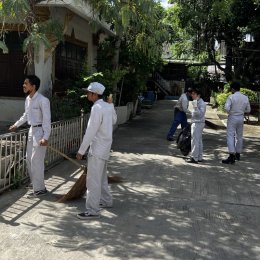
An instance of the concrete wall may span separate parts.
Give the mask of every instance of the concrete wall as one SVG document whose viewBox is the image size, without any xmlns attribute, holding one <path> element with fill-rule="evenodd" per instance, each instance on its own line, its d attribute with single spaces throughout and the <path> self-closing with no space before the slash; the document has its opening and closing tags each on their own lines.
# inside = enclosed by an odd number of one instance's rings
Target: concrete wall
<svg viewBox="0 0 260 260">
<path fill-rule="evenodd" d="M 122 106 L 118 107 L 115 107 L 115 108 L 117 115 L 117 123 L 118 125 L 123 124 L 127 121 L 127 114 L 128 114 L 127 110 L 127 106 Z"/>
<path fill-rule="evenodd" d="M 117 125 L 120 125 L 125 123 L 132 117 L 136 115 L 136 113 L 137 105 L 134 105 L 138 103 L 129 102 L 126 106 L 123 106 L 115 107 L 115 109 L 117 113 Z"/>
</svg>

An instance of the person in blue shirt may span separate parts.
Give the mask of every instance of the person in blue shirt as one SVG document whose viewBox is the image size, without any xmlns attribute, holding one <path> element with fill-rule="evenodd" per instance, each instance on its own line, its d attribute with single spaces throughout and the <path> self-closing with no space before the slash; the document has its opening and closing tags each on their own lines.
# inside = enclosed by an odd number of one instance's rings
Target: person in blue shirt
<svg viewBox="0 0 260 260">
<path fill-rule="evenodd" d="M 186 92 L 181 95 L 174 108 L 174 112 L 173 121 L 166 138 L 169 141 L 174 141 L 173 136 L 175 133 L 177 128 L 181 123 L 181 127 L 182 129 L 186 127 L 188 123 L 187 122 L 187 116 L 186 114 L 188 110 L 190 96 L 191 94 L 191 88 L 188 88 Z"/>
</svg>

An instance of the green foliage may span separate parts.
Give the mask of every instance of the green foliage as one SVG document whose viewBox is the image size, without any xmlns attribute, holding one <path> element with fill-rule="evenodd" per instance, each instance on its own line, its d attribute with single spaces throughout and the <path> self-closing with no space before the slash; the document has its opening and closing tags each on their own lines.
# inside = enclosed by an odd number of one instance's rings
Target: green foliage
<svg viewBox="0 0 260 260">
<path fill-rule="evenodd" d="M 28 51 L 28 48 L 32 45 L 37 53 L 39 50 L 39 48 L 42 43 L 44 44 L 46 49 L 52 48 L 51 47 L 51 45 L 48 39 L 47 35 L 55 35 L 58 41 L 64 40 L 63 39 L 62 25 L 57 21 L 55 20 L 47 20 L 47 21 L 39 23 L 34 23 L 31 27 L 31 31 L 27 38 L 24 41 L 23 46 L 23 50 L 24 52 Z"/>
<path fill-rule="evenodd" d="M 212 6 L 212 8 L 211 15 L 213 19 L 216 18 L 218 18 L 221 22 L 225 22 L 228 18 L 231 14 L 232 15 L 231 9 L 231 5 L 233 1 L 234 0 L 226 0 L 224 1 L 213 1 Z"/>
<path fill-rule="evenodd" d="M 227 83 L 224 85 L 223 92 L 223 93 L 227 93 L 225 94 L 230 93 L 231 93 L 230 90 L 230 85 L 231 84 Z"/>
<path fill-rule="evenodd" d="M 56 37 L 58 41 L 62 41 L 64 39 L 63 36 L 63 30 L 62 26 L 58 20 L 54 19 L 48 19 L 50 20 L 45 20 L 47 21 L 37 23 L 39 30 L 40 33 L 45 33 L 46 35 L 50 34 L 55 36 Z"/>
<path fill-rule="evenodd" d="M 122 48 L 120 53 L 119 62 L 120 66 L 128 68 L 129 72 L 124 78 L 122 89 L 122 96 L 120 102 L 122 105 L 130 102 L 135 101 L 140 92 L 146 90 L 146 84 L 147 80 L 152 72 L 161 68 L 163 64 L 162 60 L 155 57 L 147 57 L 143 52 L 136 48 L 129 47 L 125 41 L 121 45 Z M 121 85 L 120 90 L 121 92 Z"/>
<path fill-rule="evenodd" d="M 250 102 L 256 102 L 257 100 L 257 93 L 249 89 L 245 88 L 241 88 L 240 91 L 241 93 L 247 96 L 248 96 Z"/>
<path fill-rule="evenodd" d="M 48 39 L 48 35 L 54 35 L 60 42 L 63 38 L 63 32 L 61 24 L 55 20 L 48 20 L 43 22 L 39 22 L 37 17 L 35 13 L 35 6 L 38 1 L 20 0 L 5 0 L 0 3 L 0 18 L 4 25 L 5 22 L 10 23 L 19 23 L 24 25 L 28 36 L 23 43 L 23 51 L 31 54 L 27 56 L 29 65 L 33 61 L 29 60 L 32 59 L 32 48 L 37 53 L 41 44 L 44 44 L 45 48 L 50 48 L 51 45 Z M 6 53 L 9 47 L 5 45 L 4 41 L 0 41 L 0 48 Z M 1 27 L 0 38 L 4 38 L 5 33 L 4 26 Z"/>
<path fill-rule="evenodd" d="M 113 93 L 113 86 L 118 84 L 117 83 L 129 72 L 125 69 L 116 69 L 108 70 L 110 69 L 105 69 L 103 72 L 95 73 L 87 77 L 84 77 L 83 80 L 88 86 L 90 83 L 95 81 L 100 83 L 104 85 L 106 88 L 104 94 L 106 96 L 107 96 L 112 93 Z"/>
<path fill-rule="evenodd" d="M 23 50 L 24 52 L 28 51 L 28 47 L 29 48 L 31 44 L 33 45 L 36 53 L 38 53 L 40 46 L 43 43 L 47 49 L 51 47 L 50 42 L 49 42 L 47 37 L 45 33 L 43 33 L 39 32 L 39 28 L 37 24 L 34 24 L 32 27 L 32 31 L 26 39 L 24 40 L 23 45 Z"/>
<path fill-rule="evenodd" d="M 101 18 L 107 21 L 116 32 L 119 39 L 126 42 L 130 48 L 135 48 L 144 53 L 147 57 L 151 58 L 155 57 L 156 58 L 161 57 L 162 51 L 162 43 L 169 39 L 169 33 L 166 25 L 163 20 L 165 14 L 164 10 L 158 2 L 153 0 L 141 0 L 143 1 L 136 0 L 130 1 L 104 0 L 100 1 L 92 0 L 88 0 L 93 8 L 94 12 L 99 12 Z"/>
<path fill-rule="evenodd" d="M 228 82 L 235 78 L 240 80 L 246 82 L 248 87 L 256 89 L 260 87 L 259 82 L 260 75 L 259 70 L 259 63 L 260 55 L 257 51 L 260 44 L 260 39 L 259 0 L 224 0 L 226 1 L 212 0 L 208 1 L 204 0 L 198 0 L 194 1 L 190 0 L 185 1 L 181 0 L 172 0 L 173 6 L 167 10 L 167 15 L 166 20 L 172 28 L 172 39 L 173 44 L 171 49 L 175 58 L 203 61 L 214 64 L 225 73 L 226 79 Z M 226 64 L 225 68 L 220 61 L 220 48 L 216 49 L 216 40 L 219 44 L 223 39 L 227 47 Z M 249 43 L 244 41 L 245 34 L 251 34 L 254 38 L 254 42 Z"/>
<path fill-rule="evenodd" d="M 207 67 L 205 66 L 190 66 L 189 68 L 188 66 L 188 71 L 187 73 L 189 78 L 191 78 L 195 81 L 199 81 L 203 76 L 204 75 L 207 73 Z"/>
<path fill-rule="evenodd" d="M 218 107 L 219 110 L 224 111 L 224 106 L 229 95 L 231 95 L 231 92 L 227 93 L 221 93 L 217 94 L 216 99 L 216 100 Z"/>
<path fill-rule="evenodd" d="M 51 105 L 52 120 L 53 122 L 71 118 L 74 117 L 80 116 L 81 112 L 81 109 L 84 109 L 85 114 L 86 113 L 90 111 L 90 104 L 87 99 L 86 94 L 83 90 L 77 87 L 72 87 L 66 91 L 66 95 L 61 97 L 57 96 L 58 95 L 52 97 L 50 101 Z"/>
<path fill-rule="evenodd" d="M 82 108 L 85 113 L 89 112 L 92 104 L 89 102 L 86 96 L 86 92 L 81 89 L 86 87 L 92 82 L 99 82 L 106 87 L 104 94 L 104 96 L 108 96 L 111 93 L 113 93 L 113 84 L 117 84 L 127 72 L 127 70 L 122 70 L 118 69 L 114 70 L 108 70 L 108 69 L 103 72 L 99 72 L 90 74 L 87 66 L 84 66 L 80 79 L 76 81 L 71 81 L 63 82 L 63 86 L 66 90 L 65 93 L 61 96 L 56 95 L 52 97 L 51 101 L 52 121 L 57 121 L 74 117 L 79 116 Z"/>
<path fill-rule="evenodd" d="M 24 17 L 26 17 L 30 11 L 30 5 L 28 0 L 6 0 L 0 2 L 0 18 L 8 18 L 8 22 L 12 22 L 23 21 Z"/>
<path fill-rule="evenodd" d="M 229 84 L 225 84 L 223 93 L 218 93 L 216 96 L 216 100 L 219 110 L 224 111 L 224 106 L 228 97 L 228 96 L 232 94 L 230 91 L 230 86 Z M 250 103 L 253 102 L 257 101 L 257 96 L 256 92 L 253 91 L 249 89 L 245 88 L 241 88 L 240 91 L 240 92 L 248 97 Z"/>
<path fill-rule="evenodd" d="M 16 174 L 14 175 L 13 173 L 11 179 L 11 183 L 13 184 L 12 187 L 13 189 L 17 189 L 20 188 L 23 183 L 24 178 L 24 174 L 17 168 L 16 170 Z"/>
<path fill-rule="evenodd" d="M 118 84 L 117 97 L 118 102 L 120 97 L 120 105 L 125 104 L 136 99 L 137 95 L 145 89 L 145 85 L 149 74 L 157 68 L 162 64 L 162 59 L 154 56 L 148 57 L 143 51 L 138 48 L 136 48 L 132 45 L 126 40 L 121 41 L 121 46 L 120 50 L 118 68 L 114 70 L 112 60 L 115 53 L 115 48 L 116 38 L 108 38 L 99 46 L 97 60 L 97 64 L 96 69 L 103 74 L 98 73 L 97 75 L 94 74 L 91 76 L 90 81 L 96 80 L 104 84 L 107 88 L 107 94 L 111 93 L 113 86 Z M 86 71 L 86 75 L 90 74 Z"/>
<path fill-rule="evenodd" d="M 8 48 L 5 43 L 4 41 L 0 41 L 0 49 L 2 49 L 3 53 L 6 54 L 8 53 Z"/>
</svg>

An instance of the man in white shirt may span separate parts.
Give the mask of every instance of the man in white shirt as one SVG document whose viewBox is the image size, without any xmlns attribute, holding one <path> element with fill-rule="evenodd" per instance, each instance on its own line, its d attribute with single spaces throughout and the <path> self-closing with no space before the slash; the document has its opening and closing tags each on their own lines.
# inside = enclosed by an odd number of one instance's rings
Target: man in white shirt
<svg viewBox="0 0 260 260">
<path fill-rule="evenodd" d="M 221 162 L 227 164 L 234 164 L 236 160 L 240 160 L 240 153 L 242 152 L 243 144 L 243 137 L 244 113 L 250 113 L 251 109 L 248 97 L 240 92 L 240 86 L 239 82 L 232 82 L 230 86 L 233 94 L 228 97 L 224 107 L 226 112 L 228 113 L 227 130 L 227 144 L 229 153 L 229 157 Z"/>
<path fill-rule="evenodd" d="M 193 163 L 197 164 L 198 162 L 202 162 L 203 158 L 203 143 L 202 136 L 203 130 L 205 126 L 205 121 L 206 105 L 202 98 L 201 99 L 201 94 L 199 89 L 193 89 L 191 94 L 192 100 L 193 98 L 192 104 L 193 108 L 191 114 L 191 155 L 190 159 L 187 160 L 188 163 Z"/>
<path fill-rule="evenodd" d="M 33 192 L 28 195 L 28 197 L 38 197 L 46 194 L 47 192 L 44 181 L 44 160 L 46 152 L 46 148 L 51 131 L 51 120 L 50 103 L 48 99 L 38 92 L 40 85 L 40 80 L 37 76 L 33 75 L 29 75 L 24 79 L 23 89 L 24 93 L 28 94 L 25 103 L 25 111 L 21 118 L 13 125 L 8 130 L 13 131 L 26 122 L 30 125 L 28 136 L 26 155 L 27 168 L 33 188 Z"/>
<path fill-rule="evenodd" d="M 112 143 L 113 127 L 117 120 L 117 116 L 112 102 L 112 98 L 108 100 L 108 102 L 103 101 L 102 96 L 104 92 L 105 88 L 103 85 L 97 82 L 92 82 L 86 90 L 88 100 L 94 103 L 92 107 L 86 131 L 81 145 L 76 156 L 77 160 L 81 160 L 89 147 L 88 157 L 87 184 L 86 211 L 77 215 L 78 219 L 88 219 L 100 217 L 100 208 L 108 208 L 112 207 L 113 199 L 108 187 L 107 174 L 107 162 L 109 158 Z"/>
<path fill-rule="evenodd" d="M 177 128 L 180 124 L 182 129 L 186 127 L 187 125 L 187 117 L 186 112 L 187 114 L 189 104 L 189 100 L 191 93 L 191 89 L 189 88 L 186 92 L 181 95 L 176 104 L 174 108 L 174 116 L 172 124 L 170 129 L 167 135 L 167 138 L 165 138 L 169 141 L 173 141 L 173 135 L 174 135 Z"/>
</svg>

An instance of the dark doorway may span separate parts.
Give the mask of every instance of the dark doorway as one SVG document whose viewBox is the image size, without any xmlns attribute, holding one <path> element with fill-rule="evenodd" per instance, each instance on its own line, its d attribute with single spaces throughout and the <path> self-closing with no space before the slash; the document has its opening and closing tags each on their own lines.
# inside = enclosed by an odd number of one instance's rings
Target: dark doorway
<svg viewBox="0 0 260 260">
<path fill-rule="evenodd" d="M 0 96 L 11 97 L 23 97 L 24 95 L 22 88 L 22 86 L 25 74 L 25 67 L 26 63 L 24 59 L 24 54 L 22 51 L 22 47 L 23 41 L 27 35 L 24 33 L 12 32 L 8 32 L 5 36 L 5 40 L 7 47 L 8 45 L 9 53 L 4 55 L 0 48 Z"/>
</svg>

